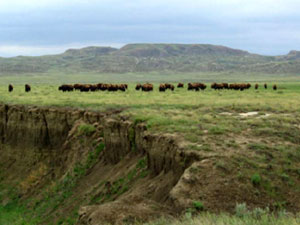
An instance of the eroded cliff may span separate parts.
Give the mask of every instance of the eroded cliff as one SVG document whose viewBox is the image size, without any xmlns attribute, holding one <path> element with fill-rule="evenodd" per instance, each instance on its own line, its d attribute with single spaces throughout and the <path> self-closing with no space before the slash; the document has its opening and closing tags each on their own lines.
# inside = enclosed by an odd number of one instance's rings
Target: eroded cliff
<svg viewBox="0 0 300 225">
<path fill-rule="evenodd" d="M 2 190 L 3 196 L 1 200 L 2 204 L 8 204 L 13 198 L 24 203 L 28 208 L 41 218 L 41 223 L 58 222 L 67 218 L 76 218 L 78 224 L 100 224 L 106 222 L 120 224 L 133 221 L 146 221 L 163 216 L 175 216 L 192 207 L 196 201 L 204 203 L 205 209 L 216 212 L 221 210 L 232 211 L 237 202 L 246 202 L 250 206 L 270 206 L 278 200 L 266 192 L 263 187 L 255 187 L 249 182 L 236 177 L 237 172 L 243 172 L 242 168 L 228 170 L 225 163 L 222 167 L 217 164 L 222 157 L 223 162 L 234 160 L 212 152 L 191 151 L 179 135 L 155 134 L 148 131 L 145 124 L 125 119 L 118 115 L 119 111 L 98 112 L 86 110 L 12 105 L 0 105 L 0 147 L 1 185 L 7 187 Z M 280 193 L 290 205 L 290 210 L 299 210 L 299 197 L 290 191 Z"/>
</svg>

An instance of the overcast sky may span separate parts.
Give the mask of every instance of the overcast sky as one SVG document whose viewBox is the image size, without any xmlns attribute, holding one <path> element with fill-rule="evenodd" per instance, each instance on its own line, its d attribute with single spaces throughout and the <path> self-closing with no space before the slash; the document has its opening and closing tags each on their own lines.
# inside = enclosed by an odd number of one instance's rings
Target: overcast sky
<svg viewBox="0 0 300 225">
<path fill-rule="evenodd" d="M 78 48 L 93 45 L 120 47 L 128 43 L 204 43 L 222 45 L 245 50 L 254 53 L 269 55 L 287 54 L 291 49 L 300 50 L 300 0 L 294 0 L 152 0 L 11 0 L 0 0 L 0 56 L 31 55 L 56 54 L 70 48 Z"/>
</svg>

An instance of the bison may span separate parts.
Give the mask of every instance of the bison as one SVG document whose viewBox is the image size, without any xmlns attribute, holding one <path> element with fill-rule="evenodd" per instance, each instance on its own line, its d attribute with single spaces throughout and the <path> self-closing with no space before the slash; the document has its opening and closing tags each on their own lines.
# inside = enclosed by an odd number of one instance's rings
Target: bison
<svg viewBox="0 0 300 225">
<path fill-rule="evenodd" d="M 277 85 L 275 83 L 273 86 L 273 90 L 277 90 Z"/>
<path fill-rule="evenodd" d="M 205 90 L 207 86 L 205 84 L 201 83 L 188 83 L 188 90 L 192 90 L 199 91 L 201 88 L 201 90 Z"/>
<path fill-rule="evenodd" d="M 80 90 L 82 86 L 82 84 L 74 84 L 73 86 L 75 90 Z"/>
<path fill-rule="evenodd" d="M 128 86 L 127 84 L 118 84 L 120 85 L 116 85 L 118 86 L 118 90 L 120 90 L 124 92 L 125 92 Z"/>
<path fill-rule="evenodd" d="M 25 84 L 25 92 L 30 92 L 31 90 L 31 86 L 29 84 Z"/>
<path fill-rule="evenodd" d="M 167 83 L 164 84 L 165 86 L 166 91 L 168 89 L 169 89 L 173 91 L 174 91 L 174 87 L 175 89 L 174 85 Z"/>
<path fill-rule="evenodd" d="M 223 83 L 217 84 L 219 83 L 213 83 L 212 85 L 211 83 L 211 88 L 215 90 L 228 89 L 229 87 L 228 83 Z"/>
<path fill-rule="evenodd" d="M 259 85 L 257 84 L 255 84 L 255 89 L 258 89 Z"/>
<path fill-rule="evenodd" d="M 182 83 L 178 83 L 177 88 L 183 88 L 184 86 L 184 84 Z"/>
<path fill-rule="evenodd" d="M 165 84 L 160 84 L 159 89 L 160 92 L 165 92 L 166 88 Z"/>
<path fill-rule="evenodd" d="M 13 90 L 13 85 L 9 84 L 8 89 L 9 92 L 12 92 Z"/>
<path fill-rule="evenodd" d="M 267 84 L 265 82 L 264 87 L 266 90 L 267 88 Z"/>
<path fill-rule="evenodd" d="M 142 87 L 142 85 L 141 84 L 137 84 L 135 88 L 136 90 L 140 90 Z"/>
<path fill-rule="evenodd" d="M 251 84 L 249 83 L 246 84 L 246 83 L 237 84 L 235 83 L 233 84 L 229 84 L 228 89 L 238 90 L 242 91 L 246 89 L 249 89 L 251 86 Z"/>
<path fill-rule="evenodd" d="M 153 91 L 153 84 L 152 84 L 146 83 L 148 84 L 143 84 L 141 88 L 142 88 L 142 91 L 149 92 L 149 91 Z"/>
<path fill-rule="evenodd" d="M 72 85 L 62 84 L 64 85 L 59 86 L 58 90 L 61 91 L 65 92 L 66 91 L 73 91 L 74 90 L 74 86 Z"/>
</svg>

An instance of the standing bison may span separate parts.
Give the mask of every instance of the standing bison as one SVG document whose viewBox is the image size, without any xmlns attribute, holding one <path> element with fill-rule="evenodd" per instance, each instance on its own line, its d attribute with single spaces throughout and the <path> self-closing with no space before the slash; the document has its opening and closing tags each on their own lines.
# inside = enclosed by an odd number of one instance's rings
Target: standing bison
<svg viewBox="0 0 300 225">
<path fill-rule="evenodd" d="M 160 92 L 165 92 L 166 88 L 165 84 L 160 84 L 159 89 Z"/>
<path fill-rule="evenodd" d="M 267 88 L 267 84 L 265 82 L 264 87 L 266 90 Z"/>
<path fill-rule="evenodd" d="M 205 84 L 201 83 L 188 83 L 188 90 L 192 90 L 199 91 L 201 88 L 201 90 L 205 90 L 207 86 Z"/>
<path fill-rule="evenodd" d="M 61 91 L 65 92 L 68 91 L 73 91 L 74 90 L 74 86 L 72 85 L 62 84 L 64 85 L 59 86 L 58 90 Z"/>
<path fill-rule="evenodd" d="M 152 84 L 146 83 L 148 84 L 143 84 L 141 88 L 142 88 L 142 91 L 149 92 L 149 91 L 153 91 L 153 84 Z"/>
<path fill-rule="evenodd" d="M 177 88 L 183 88 L 184 86 L 184 84 L 182 83 L 178 83 Z"/>
<path fill-rule="evenodd" d="M 277 85 L 275 83 L 273 86 L 273 90 L 277 90 Z"/>
<path fill-rule="evenodd" d="M 258 89 L 259 85 L 257 84 L 255 84 L 255 89 Z"/>
<path fill-rule="evenodd" d="M 27 84 L 25 84 L 25 92 L 30 92 L 31 90 L 31 86 Z"/>
<path fill-rule="evenodd" d="M 8 89 L 9 92 L 12 92 L 13 90 L 13 85 L 9 84 Z"/>
<path fill-rule="evenodd" d="M 135 88 L 137 91 L 141 89 L 142 87 L 142 85 L 141 84 L 137 84 Z"/>
</svg>

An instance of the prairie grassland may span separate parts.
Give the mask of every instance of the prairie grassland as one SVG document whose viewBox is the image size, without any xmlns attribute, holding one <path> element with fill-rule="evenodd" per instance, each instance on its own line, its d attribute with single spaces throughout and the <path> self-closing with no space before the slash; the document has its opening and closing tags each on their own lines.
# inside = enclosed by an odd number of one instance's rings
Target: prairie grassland
<svg viewBox="0 0 300 225">
<path fill-rule="evenodd" d="M 103 111 L 114 109 L 123 109 L 120 115 L 136 122 L 144 122 L 150 131 L 156 133 L 170 133 L 178 135 L 186 145 L 188 149 L 196 151 L 204 155 L 216 155 L 216 161 L 214 165 L 219 171 L 220 176 L 215 179 L 221 179 L 226 176 L 241 183 L 259 183 L 259 188 L 253 187 L 256 193 L 261 193 L 273 199 L 273 206 L 293 210 L 293 205 L 287 204 L 300 196 L 300 81 L 290 82 L 271 81 L 267 82 L 269 86 L 267 90 L 262 87 L 263 82 L 259 82 L 260 86 L 258 90 L 253 89 L 255 82 L 251 82 L 253 88 L 243 91 L 224 90 L 214 91 L 209 87 L 204 91 L 195 92 L 176 88 L 174 92 L 168 91 L 164 93 L 158 92 L 158 81 L 153 92 L 147 93 L 135 90 L 135 83 L 129 83 L 129 90 L 125 92 L 90 92 L 86 93 L 76 92 L 63 93 L 58 91 L 59 80 L 56 84 L 47 84 L 47 78 L 44 84 L 39 77 L 40 84 L 33 82 L 31 93 L 25 93 L 23 84 L 24 80 L 15 85 L 12 93 L 8 93 L 6 80 L 0 78 L 0 103 L 81 108 L 92 110 Z M 233 216 L 204 214 L 192 219 L 184 219 L 180 221 L 167 221 L 161 220 L 154 224 L 271 224 L 299 224 L 299 219 L 292 216 L 279 218 L 267 215 L 258 221 L 252 218 L 240 218 Z M 11 216 L 9 211 L 2 210 L 3 218 Z M 274 91 L 271 87 L 273 83 L 277 84 L 278 90 Z M 243 113 L 255 112 L 250 115 Z M 294 194 L 288 196 L 286 192 Z M 122 81 L 116 79 L 116 83 Z"/>
</svg>

